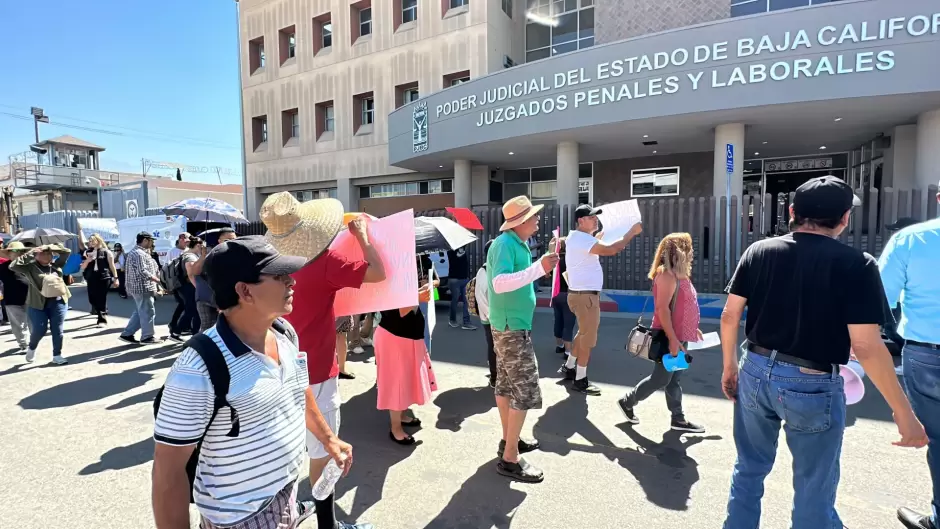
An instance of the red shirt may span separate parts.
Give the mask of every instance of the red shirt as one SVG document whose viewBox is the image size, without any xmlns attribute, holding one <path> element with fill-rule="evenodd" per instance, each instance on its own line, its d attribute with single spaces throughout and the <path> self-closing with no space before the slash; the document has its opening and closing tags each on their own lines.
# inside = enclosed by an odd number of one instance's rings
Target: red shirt
<svg viewBox="0 0 940 529">
<path fill-rule="evenodd" d="M 331 250 L 327 251 L 292 276 L 295 281 L 293 311 L 285 317 L 297 331 L 301 350 L 306 352 L 309 380 L 309 384 L 318 384 L 337 376 L 339 371 L 335 353 L 336 329 L 333 305 L 336 292 L 344 288 L 360 288 L 369 264 L 365 261 L 351 261 Z"/>
</svg>

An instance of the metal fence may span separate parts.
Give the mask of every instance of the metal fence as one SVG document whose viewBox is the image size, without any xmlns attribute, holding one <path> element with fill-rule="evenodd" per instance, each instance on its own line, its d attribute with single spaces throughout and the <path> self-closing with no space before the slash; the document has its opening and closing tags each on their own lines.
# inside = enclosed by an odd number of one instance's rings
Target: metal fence
<svg viewBox="0 0 940 529">
<path fill-rule="evenodd" d="M 73 210 L 68 210 L 19 216 L 19 222 L 22 229 L 26 230 L 38 228 L 55 228 L 62 229 L 74 234 L 78 233 L 78 226 L 77 219 L 82 218 L 97 218 L 99 215 L 97 211 Z M 64 245 L 74 252 L 78 252 L 78 240 L 75 238 L 66 242 Z"/>
<path fill-rule="evenodd" d="M 620 290 L 647 290 L 651 286 L 647 277 L 656 248 L 665 235 L 675 232 L 687 232 L 692 235 L 695 251 L 692 279 L 700 293 L 719 293 L 723 290 L 741 255 L 748 246 L 762 239 L 786 233 L 788 207 L 794 195 L 745 196 L 740 202 L 732 196 L 730 211 L 731 237 L 725 236 L 728 219 L 726 199 L 713 197 L 654 199 L 638 201 L 643 221 L 643 233 L 617 256 L 601 258 L 605 276 L 604 288 Z M 885 226 L 903 217 L 911 217 L 921 220 L 936 218 L 938 213 L 937 185 L 924 190 L 870 190 L 863 195 L 863 205 L 852 214 L 849 226 L 838 239 L 844 243 L 877 256 L 890 235 Z M 475 270 L 483 264 L 483 244 L 499 235 L 499 227 L 503 220 L 500 206 L 472 208 L 485 229 L 476 233 L 479 239 L 468 247 L 471 270 Z M 553 228 L 560 227 L 562 234 L 567 233 L 573 224 L 575 206 L 546 205 L 541 214 L 538 238 L 545 246 L 551 240 Z M 263 234 L 267 231 L 260 221 L 236 225 L 238 235 Z M 415 211 L 415 216 L 447 216 L 446 210 Z M 730 267 L 724 257 L 729 246 L 731 257 Z"/>
</svg>

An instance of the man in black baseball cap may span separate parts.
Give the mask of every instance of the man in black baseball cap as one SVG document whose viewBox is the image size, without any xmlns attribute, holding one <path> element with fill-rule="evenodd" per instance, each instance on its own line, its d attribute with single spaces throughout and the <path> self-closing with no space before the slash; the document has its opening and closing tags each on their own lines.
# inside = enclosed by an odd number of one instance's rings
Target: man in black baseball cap
<svg viewBox="0 0 940 529">
<path fill-rule="evenodd" d="M 891 357 L 879 334 L 885 322 L 887 301 L 875 258 L 835 239 L 846 229 L 851 209 L 860 202 L 846 183 L 832 176 L 825 176 L 808 181 L 797 189 L 790 210 L 791 233 L 752 244 L 744 253 L 726 290 L 728 298 L 721 317 L 721 341 L 723 356 L 722 391 L 734 404 L 734 438 L 737 454 L 724 527 L 759 527 L 764 480 L 771 470 L 777 449 L 776 441 L 783 423 L 795 470 L 801 477 L 795 492 L 792 513 L 792 527 L 842 526 L 835 504 L 838 485 L 838 470 L 846 421 L 846 399 L 839 368 L 849 362 L 851 350 L 890 407 L 900 435 L 895 446 L 922 447 L 927 443 L 926 435 L 898 381 Z M 739 361 L 737 345 L 740 322 L 746 309 L 746 351 Z"/>
<path fill-rule="evenodd" d="M 276 279 L 275 283 L 293 283 L 289 276 L 298 271 L 307 263 L 304 257 L 282 255 L 268 242 L 262 236 L 248 236 L 227 241 L 217 246 L 209 252 L 205 260 L 204 267 L 210 288 L 213 292 L 218 309 L 224 311 L 235 307 L 242 302 L 255 303 L 261 301 L 262 290 L 254 287 L 268 283 L 268 279 Z M 288 298 L 281 294 L 281 299 L 285 303 L 278 317 L 290 312 L 292 308 Z M 292 295 L 292 290 L 288 288 L 280 294 L 288 292 Z"/>
<path fill-rule="evenodd" d="M 602 213 L 602 209 L 593 207 L 589 204 L 581 204 L 576 208 L 575 213 L 575 220 L 587 217 L 595 217 Z"/>
</svg>

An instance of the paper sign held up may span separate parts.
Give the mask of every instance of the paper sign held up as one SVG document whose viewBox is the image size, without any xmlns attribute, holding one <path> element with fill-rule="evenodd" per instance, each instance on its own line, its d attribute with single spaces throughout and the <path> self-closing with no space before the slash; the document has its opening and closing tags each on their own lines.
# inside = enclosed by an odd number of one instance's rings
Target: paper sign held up
<svg viewBox="0 0 940 529">
<path fill-rule="evenodd" d="M 602 241 L 606 243 L 613 243 L 619 240 L 630 231 L 633 226 L 642 221 L 637 201 L 636 199 L 601 205 L 602 213 L 597 216 L 602 224 L 603 234 Z"/>
<path fill-rule="evenodd" d="M 418 305 L 418 280 L 414 254 L 415 248 L 414 217 L 413 210 L 406 210 L 387 217 L 371 221 L 367 225 L 369 240 L 376 249 L 383 263 L 387 278 L 380 283 L 365 284 L 359 289 L 346 288 L 337 292 L 334 304 L 334 312 L 337 317 L 362 314 Z M 331 249 L 351 260 L 363 260 L 363 253 L 353 235 L 347 230 L 343 230 L 330 245 Z"/>
</svg>

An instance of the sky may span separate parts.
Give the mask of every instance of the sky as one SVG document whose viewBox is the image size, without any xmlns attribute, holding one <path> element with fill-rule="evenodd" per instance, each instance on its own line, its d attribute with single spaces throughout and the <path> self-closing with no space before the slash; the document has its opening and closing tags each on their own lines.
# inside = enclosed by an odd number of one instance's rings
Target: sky
<svg viewBox="0 0 940 529">
<path fill-rule="evenodd" d="M 163 0 L 157 1 L 47 0 L 43 2 L 0 1 L 0 164 L 6 164 L 9 155 L 26 151 L 35 138 L 29 107 L 42 107 L 52 123 L 40 125 L 40 140 L 67 134 L 103 146 L 101 169 L 141 173 L 141 158 L 197 166 L 220 166 L 241 175 L 238 62 L 236 9 L 234 0 Z M 218 183 L 217 174 L 182 173 L 184 180 Z M 240 183 L 240 176 L 223 176 L 223 183 Z M 76 126 L 94 130 L 71 128 L 62 125 Z M 19 120 L 9 114 L 27 117 Z"/>
</svg>

